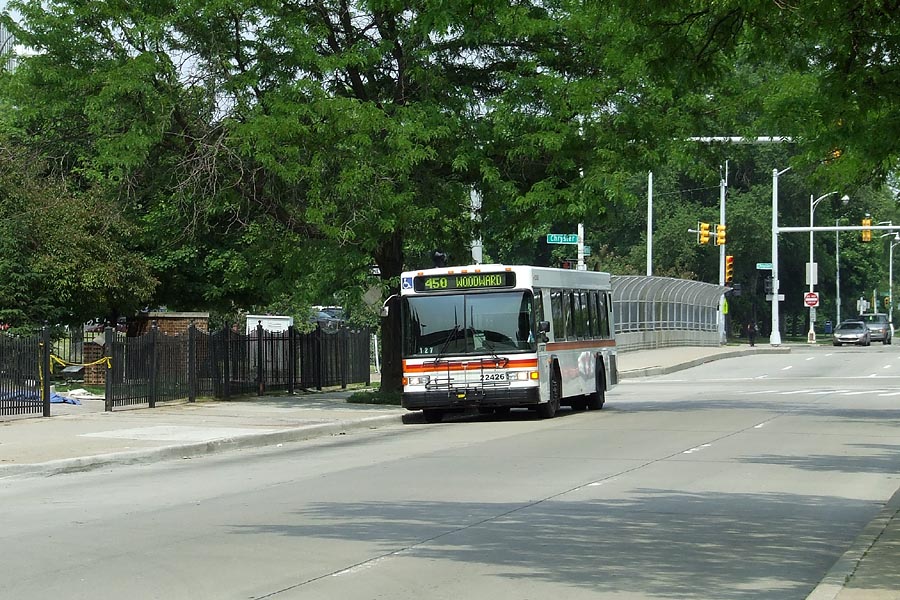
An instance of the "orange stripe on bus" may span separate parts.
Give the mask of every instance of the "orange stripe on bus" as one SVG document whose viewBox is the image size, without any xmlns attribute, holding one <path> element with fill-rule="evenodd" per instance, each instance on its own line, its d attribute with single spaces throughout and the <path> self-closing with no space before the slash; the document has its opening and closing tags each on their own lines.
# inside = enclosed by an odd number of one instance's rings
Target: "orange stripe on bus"
<svg viewBox="0 0 900 600">
<path fill-rule="evenodd" d="M 616 345 L 615 340 L 584 340 L 582 341 L 568 341 L 548 343 L 546 347 L 547 351 L 556 350 L 574 350 L 596 348 L 615 348 Z"/>
</svg>

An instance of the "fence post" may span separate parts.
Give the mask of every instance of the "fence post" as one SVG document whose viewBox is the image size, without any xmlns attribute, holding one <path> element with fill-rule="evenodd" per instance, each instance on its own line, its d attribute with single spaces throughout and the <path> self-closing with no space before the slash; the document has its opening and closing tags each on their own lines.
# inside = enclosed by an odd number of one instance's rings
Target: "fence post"
<svg viewBox="0 0 900 600">
<path fill-rule="evenodd" d="M 51 344 L 49 327 L 45 324 L 42 329 L 41 345 L 41 368 L 42 376 L 40 379 L 43 416 L 50 417 L 50 356 Z"/>
<path fill-rule="evenodd" d="M 158 324 L 154 319 L 151 326 L 150 357 L 150 385 L 149 408 L 155 408 L 157 393 L 157 346 Z"/>
<path fill-rule="evenodd" d="M 111 412 L 113 409 L 113 379 L 112 362 L 114 355 L 115 330 L 112 327 L 108 326 L 104 328 L 103 357 L 107 359 L 105 362 L 104 380 L 105 412 Z"/>
<path fill-rule="evenodd" d="M 256 328 L 257 340 L 257 395 L 260 396 L 264 395 L 265 390 L 264 375 L 264 355 L 263 334 L 264 330 L 260 319 Z"/>
<path fill-rule="evenodd" d="M 196 401 L 197 389 L 196 354 L 196 327 L 193 318 L 188 326 L 188 383 L 189 387 L 188 394 L 188 400 L 191 404 Z"/>
<path fill-rule="evenodd" d="M 338 333 L 339 347 L 339 364 L 341 388 L 346 390 L 347 384 L 347 370 L 348 372 L 350 354 L 349 349 L 349 341 L 350 343 L 349 330 L 345 327 L 341 326 Z"/>
<path fill-rule="evenodd" d="M 372 335 L 369 328 L 367 327 L 363 330 L 366 338 L 365 351 L 366 379 L 365 383 L 366 387 L 371 386 L 371 376 L 372 372 L 371 365 L 371 356 L 372 348 L 370 342 Z M 377 355 L 377 341 L 376 343 L 376 357 Z"/>
<path fill-rule="evenodd" d="M 325 336 L 322 327 L 317 323 L 315 331 L 316 349 L 315 365 L 316 389 L 321 392 L 323 386 L 325 371 Z"/>
<path fill-rule="evenodd" d="M 293 325 L 289 325 L 287 330 L 288 338 L 288 384 L 287 393 L 292 396 L 295 392 L 296 364 L 296 358 L 297 354 L 296 343 L 295 330 Z"/>
<path fill-rule="evenodd" d="M 224 359 L 223 364 L 223 385 L 224 399 L 228 400 L 230 396 L 230 362 L 231 358 L 230 345 L 230 339 L 231 327 L 227 322 L 224 327 L 223 336 L 224 340 L 223 342 L 224 350 L 223 355 Z"/>
</svg>

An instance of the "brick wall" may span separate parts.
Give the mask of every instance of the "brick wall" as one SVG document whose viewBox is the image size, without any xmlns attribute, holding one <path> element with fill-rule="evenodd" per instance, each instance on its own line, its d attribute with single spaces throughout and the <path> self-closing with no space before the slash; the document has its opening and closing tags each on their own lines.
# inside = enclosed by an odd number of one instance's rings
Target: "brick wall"
<svg viewBox="0 0 900 600">
<path fill-rule="evenodd" d="M 160 333 L 167 335 L 178 335 L 187 333 L 192 321 L 199 332 L 208 333 L 209 312 L 151 312 L 143 314 L 134 321 L 134 327 L 129 327 L 129 335 L 138 336 L 148 333 L 151 329 L 153 321 L 157 322 Z"/>
</svg>

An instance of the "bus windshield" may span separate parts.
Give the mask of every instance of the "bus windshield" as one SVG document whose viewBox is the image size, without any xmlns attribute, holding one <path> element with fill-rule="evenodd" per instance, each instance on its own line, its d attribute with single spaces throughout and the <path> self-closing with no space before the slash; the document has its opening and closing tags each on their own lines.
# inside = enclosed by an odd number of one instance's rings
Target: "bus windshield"
<svg viewBox="0 0 900 600">
<path fill-rule="evenodd" d="M 534 352 L 536 348 L 533 330 L 533 302 L 530 290 L 517 290 L 504 292 L 469 294 L 408 296 L 403 299 L 403 356 L 432 356 L 437 358 L 444 355 L 513 353 L 518 352 Z"/>
</svg>

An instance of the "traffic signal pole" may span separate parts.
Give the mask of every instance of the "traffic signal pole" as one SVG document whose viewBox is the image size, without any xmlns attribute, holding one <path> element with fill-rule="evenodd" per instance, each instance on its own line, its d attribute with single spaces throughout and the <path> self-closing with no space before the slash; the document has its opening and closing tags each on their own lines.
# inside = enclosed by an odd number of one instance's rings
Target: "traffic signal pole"
<svg viewBox="0 0 900 600">
<path fill-rule="evenodd" d="M 723 230 L 726 226 L 725 203 L 726 199 L 727 177 L 728 164 L 726 160 L 724 176 L 720 176 L 720 215 L 719 222 Z M 725 305 L 726 299 L 723 293 L 719 300 L 719 311 L 718 328 L 720 343 L 724 345 L 727 341 L 725 325 Z M 719 246 L 719 286 L 725 286 L 725 266 L 726 248 L 724 243 Z"/>
</svg>

